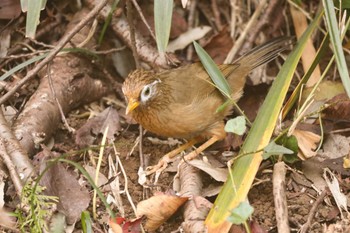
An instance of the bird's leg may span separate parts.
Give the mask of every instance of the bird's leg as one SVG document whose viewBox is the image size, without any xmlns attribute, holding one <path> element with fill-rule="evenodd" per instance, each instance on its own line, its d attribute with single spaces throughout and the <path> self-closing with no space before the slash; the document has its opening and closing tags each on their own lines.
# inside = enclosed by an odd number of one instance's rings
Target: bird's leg
<svg viewBox="0 0 350 233">
<path fill-rule="evenodd" d="M 214 135 L 199 147 L 195 150 L 184 156 L 184 161 L 186 161 L 194 159 L 196 157 L 203 151 L 210 146 L 216 142 L 220 140 L 222 140 L 222 138 L 216 135 Z"/>
<path fill-rule="evenodd" d="M 149 175 L 154 173 L 155 172 L 159 173 L 163 171 L 171 160 L 174 157 L 178 154 L 192 146 L 198 142 L 199 140 L 198 138 L 194 138 L 184 144 L 173 150 L 168 153 L 162 157 L 159 161 L 157 165 L 148 167 L 146 169 L 146 175 Z"/>
</svg>

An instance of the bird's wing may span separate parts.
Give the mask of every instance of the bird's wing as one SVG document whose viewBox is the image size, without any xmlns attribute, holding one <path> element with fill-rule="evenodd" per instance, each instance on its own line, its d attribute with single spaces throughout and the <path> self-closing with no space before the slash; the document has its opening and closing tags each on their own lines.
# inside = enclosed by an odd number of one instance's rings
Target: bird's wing
<svg viewBox="0 0 350 233">
<path fill-rule="evenodd" d="M 166 77 L 164 81 L 173 87 L 172 90 L 172 94 L 177 102 L 186 104 L 196 99 L 203 99 L 210 95 L 217 95 L 221 97 L 216 87 L 207 73 L 200 62 L 193 64 L 181 67 L 176 69 L 176 71 L 164 71 L 167 73 L 162 73 L 162 77 Z M 237 64 L 231 64 L 229 65 L 219 65 L 219 68 L 225 77 L 230 77 L 235 76 L 234 71 L 240 66 Z M 240 87 L 235 88 L 235 84 L 232 88 L 234 94 L 236 90 L 241 90 L 244 84 L 239 82 L 242 80 L 244 81 L 244 77 L 234 77 L 237 81 L 236 85 Z M 228 84 L 232 85 L 231 83 Z"/>
</svg>

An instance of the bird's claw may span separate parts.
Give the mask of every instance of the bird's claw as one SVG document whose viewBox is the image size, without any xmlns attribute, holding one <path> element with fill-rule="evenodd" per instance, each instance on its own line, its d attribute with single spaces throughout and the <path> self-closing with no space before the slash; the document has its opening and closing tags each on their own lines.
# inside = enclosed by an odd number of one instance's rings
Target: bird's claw
<svg viewBox="0 0 350 233">
<path fill-rule="evenodd" d="M 159 176 L 162 172 L 163 171 L 167 168 L 167 166 L 170 161 L 170 159 L 165 156 L 160 160 L 159 160 L 158 164 L 153 166 L 150 166 L 146 168 L 146 176 L 148 176 L 154 173 L 155 173 Z"/>
</svg>

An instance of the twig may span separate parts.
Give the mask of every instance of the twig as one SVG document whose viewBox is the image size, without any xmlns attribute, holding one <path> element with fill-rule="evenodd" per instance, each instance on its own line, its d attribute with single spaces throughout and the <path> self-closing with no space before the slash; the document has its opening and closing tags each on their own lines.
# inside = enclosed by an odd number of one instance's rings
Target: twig
<svg viewBox="0 0 350 233">
<path fill-rule="evenodd" d="M 49 63 L 47 67 L 47 74 L 48 81 L 53 98 L 55 101 L 60 114 L 61 114 L 61 118 L 66 128 L 70 133 L 74 133 L 75 131 L 75 129 L 69 126 L 69 124 L 66 118 L 61 105 L 57 97 L 56 93 L 51 76 L 51 63 Z"/>
<path fill-rule="evenodd" d="M 115 146 L 113 146 L 117 162 L 116 160 L 116 162 L 120 165 L 120 169 L 123 175 L 124 179 L 124 190 L 128 200 L 136 216 L 136 207 L 128 190 L 128 178 L 127 176 L 124 168 L 116 150 Z"/>
<path fill-rule="evenodd" d="M 195 19 L 196 8 L 197 4 L 197 0 L 192 0 L 194 1 L 190 1 L 190 6 L 188 20 L 188 30 L 192 29 L 194 27 Z M 188 61 L 192 59 L 193 53 L 193 46 L 188 46 L 186 57 L 186 58 Z"/>
<path fill-rule="evenodd" d="M 81 21 L 69 32 L 59 41 L 57 45 L 48 55 L 31 70 L 29 71 L 25 77 L 18 82 L 16 84 L 12 89 L 3 96 L 0 99 L 0 104 L 2 104 L 6 101 L 14 94 L 26 83 L 33 78 L 34 78 L 37 73 L 55 57 L 68 42 L 72 39 L 75 34 L 79 31 L 92 19 L 93 19 L 106 4 L 108 0 L 102 0 L 87 14 L 86 18 L 85 18 Z"/>
<path fill-rule="evenodd" d="M 18 197 L 21 197 L 23 186 L 19 175 L 14 164 L 13 163 L 6 149 L 6 144 L 8 143 L 5 139 L 1 138 L 0 139 L 0 156 L 4 162 L 8 170 L 12 181 L 16 190 Z"/>
<path fill-rule="evenodd" d="M 218 7 L 217 2 L 216 0 L 211 0 L 211 6 L 213 11 L 215 23 L 216 26 L 218 31 L 221 31 L 223 26 L 222 25 L 220 17 L 220 12 Z"/>
<path fill-rule="evenodd" d="M 321 204 L 327 194 L 327 189 L 326 189 L 322 191 L 321 195 L 317 198 L 312 207 L 309 213 L 306 223 L 304 224 L 303 225 L 300 230 L 300 233 L 304 233 L 309 232 L 308 230 L 315 215 L 317 211 L 318 206 Z"/>
<path fill-rule="evenodd" d="M 282 2 L 278 0 L 270 0 L 262 16 L 259 20 L 256 26 L 251 29 L 249 33 L 249 37 L 247 38 L 247 42 L 243 49 L 247 49 L 247 50 L 252 47 L 252 45 L 259 34 L 260 31 L 267 25 L 271 23 L 271 21 L 270 19 L 272 14 L 276 13 L 276 9 L 278 5 Z"/>
<path fill-rule="evenodd" d="M 10 155 L 9 156 L 16 169 L 18 174 L 21 174 L 22 178 L 22 180 L 26 180 L 34 172 L 34 168 L 28 156 L 23 148 L 15 136 L 8 124 L 3 114 L 3 112 L 1 108 L 0 109 L 0 138 L 5 139 L 6 141 L 5 148 L 5 152 Z"/>
<path fill-rule="evenodd" d="M 266 0 L 262 0 L 256 9 L 253 15 L 250 19 L 245 28 L 242 32 L 240 36 L 237 40 L 234 45 L 231 49 L 224 62 L 224 64 L 228 64 L 232 63 L 234 58 L 238 51 L 241 47 L 249 31 L 254 27 L 257 20 L 266 4 L 267 1 Z"/>
<path fill-rule="evenodd" d="M 277 224 L 278 232 L 289 233 L 290 231 L 289 225 L 288 222 L 288 213 L 286 197 L 285 188 L 285 180 L 286 170 L 284 162 L 279 162 L 274 165 L 273 180 L 273 190 L 275 209 Z"/>
<path fill-rule="evenodd" d="M 136 68 L 140 68 L 140 64 L 136 46 L 135 30 L 133 22 L 133 10 L 132 5 L 130 1 L 127 1 L 127 19 L 129 26 L 130 35 L 131 43 L 131 47 L 132 51 L 136 66 Z"/>
<path fill-rule="evenodd" d="M 132 0 L 132 2 L 134 6 L 138 12 L 141 18 L 141 19 L 149 31 L 151 35 L 154 40 L 155 41 L 156 41 L 156 37 L 155 37 L 154 33 L 151 28 L 144 16 L 141 9 L 136 0 Z"/>
</svg>

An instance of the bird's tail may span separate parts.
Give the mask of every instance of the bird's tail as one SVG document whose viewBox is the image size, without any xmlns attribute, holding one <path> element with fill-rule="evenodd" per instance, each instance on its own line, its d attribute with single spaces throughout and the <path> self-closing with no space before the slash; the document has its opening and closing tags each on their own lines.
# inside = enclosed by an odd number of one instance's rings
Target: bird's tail
<svg viewBox="0 0 350 233">
<path fill-rule="evenodd" d="M 233 62 L 233 64 L 240 64 L 244 66 L 245 64 L 249 64 L 250 70 L 251 70 L 276 58 L 280 52 L 281 52 L 289 48 L 289 44 L 290 45 L 294 43 L 294 38 L 292 37 L 280 37 L 265 43 L 254 48 Z"/>
</svg>

